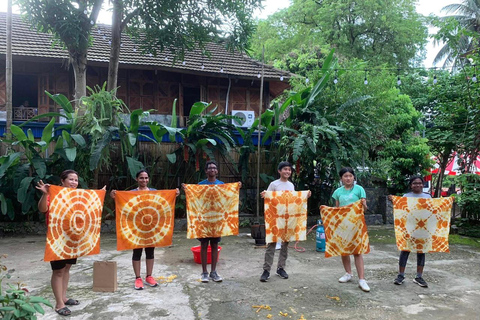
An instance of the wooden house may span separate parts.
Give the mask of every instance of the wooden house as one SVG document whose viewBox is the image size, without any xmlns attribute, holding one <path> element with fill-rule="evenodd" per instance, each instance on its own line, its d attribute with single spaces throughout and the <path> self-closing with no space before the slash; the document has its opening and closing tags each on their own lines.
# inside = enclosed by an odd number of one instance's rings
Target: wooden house
<svg viewBox="0 0 480 320">
<path fill-rule="evenodd" d="M 153 109 L 159 122 L 168 122 L 168 117 L 172 112 L 173 99 L 178 99 L 176 114 L 179 116 L 179 124 L 184 125 L 192 104 L 198 101 L 211 102 L 218 107 L 218 111 L 230 114 L 235 110 L 253 111 L 256 117 L 259 111 L 261 63 L 240 52 L 230 52 L 218 44 L 210 44 L 206 47 L 211 56 L 204 55 L 198 50 L 187 53 L 183 61 L 175 61 L 171 52 L 161 53 L 155 56 L 147 52 L 141 52 L 129 36 L 123 33 L 121 47 L 117 96 L 122 99 L 131 110 L 141 108 L 145 110 Z M 57 107 L 54 103 L 44 92 L 61 93 L 72 99 L 74 95 L 74 84 L 73 69 L 69 67 L 68 52 L 58 44 L 54 44 L 51 35 L 37 32 L 18 15 L 14 15 L 12 21 L 13 80 L 13 121 L 24 121 L 35 115 L 55 111 Z M 93 43 L 88 52 L 87 86 L 102 85 L 107 79 L 108 64 L 110 51 L 110 25 L 98 25 L 92 31 Z M 277 96 L 289 87 L 288 80 L 291 74 L 265 65 L 264 77 L 263 110 L 269 106 L 271 99 Z M 0 128 L 5 118 L 6 93 L 5 80 L 6 24 L 6 13 L 0 13 Z"/>
</svg>

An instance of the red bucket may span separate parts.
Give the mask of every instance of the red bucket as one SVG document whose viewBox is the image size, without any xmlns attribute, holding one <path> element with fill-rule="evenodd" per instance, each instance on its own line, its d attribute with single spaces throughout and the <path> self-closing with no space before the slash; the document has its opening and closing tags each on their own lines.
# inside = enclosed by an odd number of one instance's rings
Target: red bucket
<svg viewBox="0 0 480 320">
<path fill-rule="evenodd" d="M 201 253 L 200 255 L 201 250 L 201 246 L 194 246 L 196 247 L 192 247 L 191 250 L 193 252 L 194 258 L 195 263 L 200 264 L 201 264 Z M 211 264 L 211 246 L 209 245 L 207 249 L 207 264 Z M 218 246 L 218 258 L 219 258 L 222 247 L 220 246 Z"/>
</svg>

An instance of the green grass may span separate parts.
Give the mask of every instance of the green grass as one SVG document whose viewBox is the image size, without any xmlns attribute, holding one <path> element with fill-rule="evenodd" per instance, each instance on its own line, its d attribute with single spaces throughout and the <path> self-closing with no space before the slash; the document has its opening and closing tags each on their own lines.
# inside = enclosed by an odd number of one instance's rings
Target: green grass
<svg viewBox="0 0 480 320">
<path fill-rule="evenodd" d="M 383 229 L 372 229 L 368 230 L 368 234 L 369 236 L 370 242 L 374 243 L 385 244 L 395 244 L 396 242 L 395 237 L 395 233 L 393 228 L 385 229 L 381 228 Z"/>
<path fill-rule="evenodd" d="M 374 229 L 372 228 L 368 230 L 369 239 L 371 243 L 384 244 L 396 244 L 394 229 L 390 228 L 386 229 L 384 228 Z M 453 244 L 466 245 L 470 246 L 474 248 L 480 249 L 480 238 L 469 237 L 455 234 L 450 234 L 449 239 L 449 244 Z"/>
<path fill-rule="evenodd" d="M 460 235 L 452 235 L 452 233 L 449 237 L 449 243 L 451 244 L 455 244 L 466 245 L 471 246 L 475 248 L 480 249 L 480 239 L 478 238 L 468 237 Z"/>
</svg>

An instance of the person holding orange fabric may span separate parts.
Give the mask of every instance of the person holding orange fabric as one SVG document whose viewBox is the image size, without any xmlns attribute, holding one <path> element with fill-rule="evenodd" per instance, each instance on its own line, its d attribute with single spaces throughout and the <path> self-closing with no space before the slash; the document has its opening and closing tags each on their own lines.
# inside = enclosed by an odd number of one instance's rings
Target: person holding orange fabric
<svg viewBox="0 0 480 320">
<path fill-rule="evenodd" d="M 292 173 L 292 165 L 286 161 L 281 161 L 277 168 L 280 178 L 270 183 L 266 191 L 296 191 L 293 183 L 289 181 L 289 179 Z M 270 273 L 273 263 L 277 242 L 268 243 L 265 253 L 263 269 L 264 270 L 260 278 L 260 282 L 267 282 L 270 277 Z M 283 279 L 288 279 L 288 275 L 284 268 L 285 268 L 286 262 L 288 255 L 288 248 L 289 242 L 282 242 L 276 271 L 276 274 Z M 261 198 L 265 198 L 265 190 L 260 193 Z M 311 192 L 309 190 L 308 197 L 311 197 Z"/>
<path fill-rule="evenodd" d="M 132 264 L 135 275 L 135 281 L 134 286 L 135 290 L 144 290 L 144 283 L 149 286 L 154 287 L 159 285 L 152 275 L 153 271 L 154 261 L 154 247 L 149 247 L 147 248 L 138 248 L 133 250 L 132 260 Z M 157 189 L 148 187 L 149 181 L 149 176 L 148 172 L 144 169 L 141 170 L 136 173 L 136 179 L 138 186 L 137 188 L 131 191 L 153 191 Z M 145 250 L 146 260 L 146 275 L 145 280 L 143 283 L 141 276 L 141 258 L 143 250 Z M 110 196 L 114 199 L 116 194 L 116 190 L 111 190 Z M 178 197 L 179 193 L 179 189 L 176 189 Z"/>
<path fill-rule="evenodd" d="M 427 193 L 423 192 L 424 179 L 420 176 L 412 176 L 409 180 L 409 185 L 411 192 L 404 194 L 403 197 L 428 198 L 433 198 Z M 417 272 L 416 276 L 412 281 L 417 284 L 421 287 L 428 288 L 428 283 L 422 278 L 425 262 L 425 253 L 417 252 Z M 410 252 L 408 251 L 401 251 L 399 259 L 399 272 L 397 276 L 394 281 L 394 284 L 400 285 L 404 282 L 405 276 L 405 272 L 406 266 Z M 387 198 L 392 202 L 392 197 L 390 194 Z"/>
<path fill-rule="evenodd" d="M 201 242 L 200 254 L 202 267 L 201 282 L 208 283 L 210 279 L 216 282 L 222 282 L 223 278 L 218 274 L 216 269 L 218 260 L 218 244 L 222 237 L 210 237 L 208 238 L 201 238 L 197 239 Z M 218 173 L 218 165 L 216 161 L 210 160 L 206 162 L 205 171 L 207 179 L 201 181 L 197 184 L 218 185 L 225 183 L 217 179 Z M 207 267 L 207 261 L 208 249 L 209 243 L 211 248 L 211 271 L 209 275 Z M 182 189 L 185 189 L 185 184 L 182 184 Z M 240 185 L 241 188 L 241 182 Z"/>
<path fill-rule="evenodd" d="M 70 274 L 69 273 L 71 266 L 77 262 L 77 259 L 68 259 L 64 260 L 50 261 L 52 271 L 51 282 L 52 290 L 55 296 L 56 304 L 54 309 L 59 315 L 66 316 L 70 315 L 72 311 L 66 306 L 78 305 L 80 301 L 67 298 L 67 291 Z M 43 193 L 38 203 L 38 207 L 39 211 L 45 214 L 47 226 L 48 228 L 49 219 L 48 215 L 49 211 L 49 199 L 48 195 L 50 184 L 46 184 L 41 179 L 35 187 Z M 78 188 L 78 173 L 73 170 L 65 170 L 60 174 L 61 186 L 69 188 Z"/>
<path fill-rule="evenodd" d="M 360 186 L 355 183 L 355 174 L 353 169 L 349 167 L 345 167 L 340 170 L 339 174 L 342 186 L 334 191 L 331 198 L 334 198 L 336 206 L 345 206 L 355 202 L 361 200 L 364 210 L 367 210 L 366 195 L 365 190 Z M 362 254 L 354 254 L 354 259 L 359 279 L 358 284 L 361 289 L 366 292 L 371 291 L 364 277 L 364 263 Z M 342 255 L 341 258 L 346 274 L 337 280 L 341 283 L 345 283 L 351 281 L 352 277 L 352 273 L 350 255 Z"/>
<path fill-rule="evenodd" d="M 218 244 L 222 238 L 216 237 L 214 238 L 202 238 L 198 239 L 201 243 L 201 249 L 200 254 L 202 267 L 201 282 L 206 283 L 211 279 L 215 282 L 222 282 L 223 278 L 217 273 L 216 268 L 217 263 L 218 259 Z M 214 185 L 223 184 L 225 183 L 217 179 L 218 171 L 218 165 L 215 161 L 211 160 L 207 162 L 205 168 L 207 179 L 200 181 L 199 184 L 212 184 Z M 207 267 L 207 260 L 208 248 L 209 242 L 211 247 L 211 271 L 209 275 Z M 184 189 L 184 184 L 182 184 L 182 188 Z"/>
</svg>

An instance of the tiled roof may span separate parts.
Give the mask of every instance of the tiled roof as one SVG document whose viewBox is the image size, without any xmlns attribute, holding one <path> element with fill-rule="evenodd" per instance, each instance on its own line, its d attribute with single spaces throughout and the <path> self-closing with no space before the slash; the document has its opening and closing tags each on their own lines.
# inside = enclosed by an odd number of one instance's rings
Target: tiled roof
<svg viewBox="0 0 480 320">
<path fill-rule="evenodd" d="M 184 61 L 177 61 L 173 64 L 173 56 L 170 52 L 160 53 L 156 56 L 141 53 L 127 34 L 122 34 L 122 46 L 120 52 L 120 64 L 125 66 L 152 67 L 159 69 L 175 71 L 175 70 L 198 74 L 213 75 L 219 77 L 231 75 L 241 78 L 256 78 L 261 71 L 261 63 L 237 51 L 233 53 L 226 50 L 223 46 L 212 43 L 206 46 L 212 57 L 203 57 L 200 50 L 186 52 Z M 17 56 L 62 59 L 68 59 L 68 52 L 58 44 L 52 47 L 52 35 L 38 32 L 30 27 L 19 15 L 14 14 L 12 21 L 12 55 Z M 96 25 L 92 31 L 94 41 L 88 52 L 88 61 L 108 64 L 110 52 L 109 40 L 111 35 L 111 25 Z M 280 82 L 281 77 L 286 82 L 293 75 L 288 72 L 276 69 L 271 66 L 265 65 L 264 71 L 266 80 Z M 6 54 L 6 13 L 0 12 L 0 54 Z M 284 87 L 288 87 L 287 82 Z"/>
</svg>

